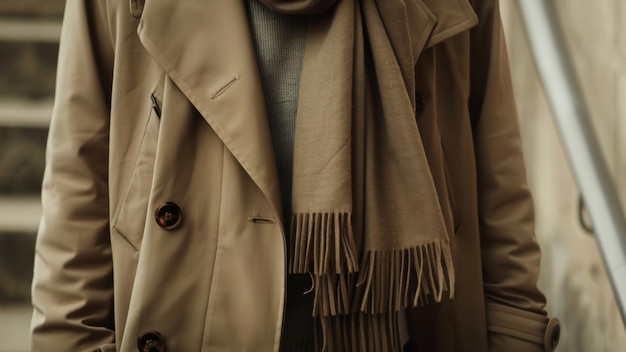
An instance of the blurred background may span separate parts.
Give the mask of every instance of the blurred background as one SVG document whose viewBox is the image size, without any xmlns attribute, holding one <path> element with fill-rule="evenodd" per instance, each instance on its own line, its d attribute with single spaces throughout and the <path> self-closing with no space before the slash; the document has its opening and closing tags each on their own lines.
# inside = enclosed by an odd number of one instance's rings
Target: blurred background
<svg viewBox="0 0 626 352">
<path fill-rule="evenodd" d="M 57 51 L 64 0 L 0 0 L 0 352 L 21 352 L 29 350 L 30 290 L 35 237 L 40 213 L 39 191 L 44 167 L 45 143 L 53 99 Z M 562 320 L 563 328 L 559 351 L 576 352 L 603 352 L 626 351 L 626 332 L 619 313 L 594 236 L 581 227 L 578 216 L 579 190 L 575 184 L 532 60 L 531 53 L 514 0 L 501 0 L 501 8 L 507 40 L 530 181 L 536 203 L 538 238 L 543 250 L 543 263 L 540 284 L 549 299 L 548 311 Z M 622 204 L 626 203 L 626 68 L 626 0 L 573 1 L 554 0 L 558 10 L 558 19 L 565 33 L 566 41 L 591 112 L 592 122 L 619 193 Z"/>
<path fill-rule="evenodd" d="M 626 351 L 626 334 L 594 235 L 585 232 L 578 221 L 578 205 L 580 192 L 575 183 L 533 62 L 516 2 L 511 0 L 500 0 L 507 41 L 530 182 L 536 205 L 537 235 L 543 251 L 542 271 L 539 284 L 548 297 L 548 309 L 551 314 L 560 318 L 563 326 L 561 341 L 558 351 L 605 352 Z M 563 30 L 566 43 L 590 111 L 592 123 L 599 140 L 601 149 L 617 187 L 621 203 L 626 205 L 626 91 L 626 0 L 599 0 L 591 2 L 579 0 L 546 0 L 555 3 L 557 18 Z"/>
<path fill-rule="evenodd" d="M 0 0 L 0 352 L 23 352 L 29 350 L 30 294 L 30 283 L 32 276 L 35 235 L 41 212 L 39 198 L 41 178 L 43 173 L 45 145 L 54 92 L 57 51 L 64 0 Z"/>
</svg>

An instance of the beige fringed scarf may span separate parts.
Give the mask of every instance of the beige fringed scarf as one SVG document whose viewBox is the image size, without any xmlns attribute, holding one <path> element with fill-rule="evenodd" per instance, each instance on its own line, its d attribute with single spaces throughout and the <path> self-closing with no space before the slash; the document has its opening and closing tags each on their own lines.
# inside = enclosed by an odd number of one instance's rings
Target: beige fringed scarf
<svg viewBox="0 0 626 352">
<path fill-rule="evenodd" d="M 447 289 L 453 297 L 454 279 L 449 243 L 442 213 L 415 119 L 414 53 L 420 51 L 411 47 L 410 15 L 411 5 L 403 0 L 260 0 L 269 8 L 282 13 L 312 14 L 306 41 L 296 125 L 292 199 L 293 203 L 289 269 L 293 273 L 311 273 L 314 278 L 315 303 L 313 315 L 320 319 L 323 336 L 323 351 L 401 351 L 397 314 L 405 308 L 414 307 L 432 300 L 439 301 Z"/>
</svg>

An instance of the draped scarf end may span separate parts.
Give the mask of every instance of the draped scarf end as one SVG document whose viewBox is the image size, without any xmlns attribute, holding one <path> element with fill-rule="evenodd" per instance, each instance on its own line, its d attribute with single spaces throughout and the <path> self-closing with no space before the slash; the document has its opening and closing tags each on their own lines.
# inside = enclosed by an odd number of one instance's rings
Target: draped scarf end
<svg viewBox="0 0 626 352">
<path fill-rule="evenodd" d="M 357 312 L 368 314 L 384 314 L 427 304 L 432 300 L 439 303 L 447 290 L 451 299 L 454 295 L 454 274 L 449 239 L 437 239 L 409 248 L 389 250 L 365 250 L 359 261 L 349 212 L 293 214 L 290 238 L 289 273 L 310 273 L 313 279 L 314 303 L 313 315 L 325 317 L 351 314 Z"/>
<path fill-rule="evenodd" d="M 454 295 L 454 275 L 449 240 L 439 239 L 410 248 L 391 250 L 365 250 L 360 262 L 357 257 L 357 251 L 352 231 L 351 216 L 348 212 L 329 213 L 293 214 L 292 219 L 289 264 L 289 272 L 294 273 L 309 273 L 313 280 L 314 304 L 313 315 L 319 323 L 316 335 L 317 351 L 402 351 L 400 315 L 404 309 L 421 306 L 433 301 L 440 302 L 446 290 L 452 299 Z"/>
</svg>

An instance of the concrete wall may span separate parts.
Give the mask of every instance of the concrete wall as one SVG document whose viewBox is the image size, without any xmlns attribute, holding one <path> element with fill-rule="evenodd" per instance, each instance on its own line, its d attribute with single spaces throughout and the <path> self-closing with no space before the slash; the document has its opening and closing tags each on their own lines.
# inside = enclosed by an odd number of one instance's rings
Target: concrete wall
<svg viewBox="0 0 626 352">
<path fill-rule="evenodd" d="M 549 299 L 549 311 L 560 318 L 564 327 L 559 351 L 576 352 L 626 351 L 626 335 L 594 236 L 582 230 L 578 220 L 578 206 L 579 192 L 572 175 L 542 89 L 539 83 L 517 8 L 512 0 L 502 0 L 501 5 L 521 123 L 530 180 L 536 202 L 537 218 L 537 233 L 544 252 L 541 285 Z M 622 65 L 626 56 L 626 5 L 623 0 L 573 1 L 555 1 L 562 26 L 592 114 L 593 124 L 624 204 L 626 199 L 626 157 L 626 65 Z"/>
</svg>

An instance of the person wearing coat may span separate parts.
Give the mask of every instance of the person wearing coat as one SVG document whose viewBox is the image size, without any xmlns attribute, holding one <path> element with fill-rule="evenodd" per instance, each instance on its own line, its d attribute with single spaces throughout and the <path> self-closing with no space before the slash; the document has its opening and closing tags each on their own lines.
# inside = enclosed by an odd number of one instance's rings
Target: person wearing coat
<svg viewBox="0 0 626 352">
<path fill-rule="evenodd" d="M 395 351 L 448 352 L 553 351 L 558 341 L 559 322 L 546 316 L 544 295 L 537 289 L 540 255 L 533 228 L 533 206 L 527 185 L 497 0 L 149 0 L 69 0 L 66 6 L 60 49 L 56 96 L 49 136 L 42 199 L 44 211 L 37 239 L 33 287 L 32 351 Z"/>
</svg>

